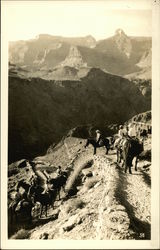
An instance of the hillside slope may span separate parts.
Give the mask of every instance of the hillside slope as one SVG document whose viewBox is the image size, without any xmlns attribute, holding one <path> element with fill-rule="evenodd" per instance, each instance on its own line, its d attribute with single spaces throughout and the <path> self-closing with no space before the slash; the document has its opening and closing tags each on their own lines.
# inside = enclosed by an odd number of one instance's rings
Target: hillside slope
<svg viewBox="0 0 160 250">
<path fill-rule="evenodd" d="M 121 77 L 108 74 L 98 69 L 93 68 L 88 73 L 86 77 L 81 78 L 81 81 L 47 81 L 40 79 L 22 79 L 16 76 L 11 75 L 9 79 L 9 163 L 19 159 L 32 157 L 40 154 L 44 154 L 49 146 L 54 143 L 57 143 L 61 138 L 67 134 L 69 130 L 77 126 L 91 124 L 102 127 L 114 123 L 122 123 L 138 113 L 148 110 L 150 110 L 150 99 L 146 99 L 135 85 L 131 82 Z"/>
</svg>

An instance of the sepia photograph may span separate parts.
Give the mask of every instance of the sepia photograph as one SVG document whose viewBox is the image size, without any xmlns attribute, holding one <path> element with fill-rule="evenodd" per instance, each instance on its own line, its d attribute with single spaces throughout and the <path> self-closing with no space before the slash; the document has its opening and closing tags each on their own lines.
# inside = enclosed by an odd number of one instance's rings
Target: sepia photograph
<svg viewBox="0 0 160 250">
<path fill-rule="evenodd" d="M 23 249 L 58 248 L 63 241 L 63 248 L 68 248 L 70 242 L 70 248 L 117 248 L 159 248 L 159 134 L 159 81 L 156 60 L 158 56 L 158 35 L 157 18 L 159 18 L 160 2 L 149 0 L 113 0 L 101 1 L 2 1 L 2 71 L 1 86 L 2 90 L 1 155 L 1 205 L 1 214 L 3 218 L 1 225 L 3 249 Z"/>
</svg>

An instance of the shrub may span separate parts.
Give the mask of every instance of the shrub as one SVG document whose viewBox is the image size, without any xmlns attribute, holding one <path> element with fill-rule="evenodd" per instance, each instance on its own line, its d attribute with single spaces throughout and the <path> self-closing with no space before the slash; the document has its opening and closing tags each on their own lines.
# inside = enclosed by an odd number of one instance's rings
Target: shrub
<svg viewBox="0 0 160 250">
<path fill-rule="evenodd" d="M 94 162 L 92 158 L 91 160 L 89 160 L 84 164 L 83 168 L 85 169 L 86 168 L 90 168 L 93 164 Z"/>
<path fill-rule="evenodd" d="M 85 205 L 85 202 L 80 199 L 72 199 L 74 200 L 70 200 L 70 202 L 66 205 L 65 210 L 66 213 L 69 213 L 78 209 L 82 209 Z"/>
<path fill-rule="evenodd" d="M 12 239 L 28 239 L 30 235 L 30 234 L 29 230 L 24 229 L 20 229 L 19 231 L 14 234 L 11 238 Z"/>
<path fill-rule="evenodd" d="M 92 188 L 99 180 L 96 178 L 91 178 L 85 182 L 85 187 L 88 189 Z"/>
</svg>

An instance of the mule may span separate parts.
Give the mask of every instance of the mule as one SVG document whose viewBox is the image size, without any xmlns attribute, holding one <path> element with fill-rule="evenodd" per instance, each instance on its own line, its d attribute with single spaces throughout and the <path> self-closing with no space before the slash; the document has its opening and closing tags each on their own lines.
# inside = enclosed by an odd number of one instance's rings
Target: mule
<svg viewBox="0 0 160 250">
<path fill-rule="evenodd" d="M 30 190 L 30 196 L 33 197 L 34 201 L 34 203 L 39 202 L 40 202 L 41 206 L 40 218 L 42 216 L 44 208 L 45 208 L 45 214 L 47 218 L 47 210 L 48 206 L 52 206 L 54 209 L 54 203 L 56 199 L 57 191 L 54 189 L 47 190 L 49 191 L 47 192 L 42 194 L 42 192 L 41 194 L 42 190 L 41 187 L 37 186 L 38 187 L 32 186 Z"/>
<path fill-rule="evenodd" d="M 16 216 L 18 222 L 24 222 L 24 224 L 27 220 L 28 223 L 32 222 L 32 208 L 34 207 L 34 203 L 30 200 L 31 201 L 27 200 L 24 200 L 20 202 L 20 204 L 19 202 L 15 208 L 15 212 Z"/>
<path fill-rule="evenodd" d="M 61 187 L 65 193 L 65 186 L 67 179 L 67 173 L 65 172 L 64 171 L 61 175 L 55 178 L 53 178 L 49 180 L 49 185 L 50 183 L 57 192 L 58 197 L 59 195 L 59 201 L 60 199 L 60 195 Z"/>
<path fill-rule="evenodd" d="M 139 140 L 135 139 L 128 139 L 128 138 L 124 140 L 122 144 L 122 153 L 121 155 L 123 160 L 123 164 L 125 167 L 125 172 L 126 174 L 128 167 L 129 169 L 129 173 L 132 174 L 131 168 L 132 166 L 132 162 L 134 158 L 135 157 L 136 157 L 135 166 L 135 171 L 137 171 L 137 164 L 139 157 L 140 153 L 144 150 L 143 143 L 144 142 L 139 142 Z"/>
<path fill-rule="evenodd" d="M 102 147 L 104 147 L 104 145 L 106 149 L 106 153 L 107 155 L 110 148 L 109 140 L 107 138 L 101 139 L 99 143 L 97 143 L 95 139 L 89 138 L 88 138 L 86 143 L 85 148 L 88 147 L 89 143 L 90 144 L 92 145 L 94 149 L 94 153 L 93 153 L 95 156 L 97 148 Z"/>
<path fill-rule="evenodd" d="M 31 225 L 32 219 L 32 209 L 34 206 L 33 200 L 25 198 L 27 199 L 14 199 L 10 204 L 8 210 L 8 224 L 9 226 L 8 230 L 9 235 L 13 233 L 18 229 L 21 228 L 25 228 Z"/>
</svg>

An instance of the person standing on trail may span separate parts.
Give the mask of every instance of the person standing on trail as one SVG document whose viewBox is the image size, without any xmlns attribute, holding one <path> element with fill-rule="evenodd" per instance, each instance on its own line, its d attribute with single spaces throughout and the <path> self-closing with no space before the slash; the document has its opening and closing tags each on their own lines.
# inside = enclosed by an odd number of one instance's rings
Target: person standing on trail
<svg viewBox="0 0 160 250">
<path fill-rule="evenodd" d="M 36 177 L 36 181 L 37 185 L 38 186 L 42 188 L 42 194 L 47 193 L 48 191 L 47 178 L 41 170 L 39 169 L 38 168 L 36 163 L 32 161 L 29 162 L 29 163 L 32 168 L 33 171 Z"/>
<path fill-rule="evenodd" d="M 119 128 L 118 135 L 121 140 L 123 138 L 125 133 L 124 134 L 124 129 L 122 125 L 120 125 Z"/>
<path fill-rule="evenodd" d="M 136 132 L 135 125 L 133 125 L 130 123 L 128 127 L 129 127 L 128 136 L 131 138 L 135 138 L 136 136 Z"/>
<path fill-rule="evenodd" d="M 126 124 L 123 129 L 123 136 L 126 137 L 128 136 L 128 126 Z"/>
<path fill-rule="evenodd" d="M 118 139 L 115 141 L 115 145 L 119 145 L 121 147 L 125 138 L 126 137 L 128 133 L 127 134 L 127 129 L 125 128 L 121 125 L 120 124 L 118 134 Z"/>
<path fill-rule="evenodd" d="M 100 130 L 96 130 L 96 140 L 97 146 L 102 138 L 102 136 Z"/>
</svg>

